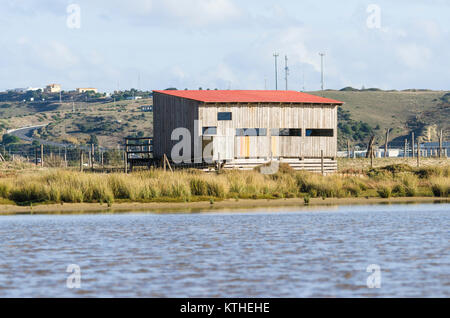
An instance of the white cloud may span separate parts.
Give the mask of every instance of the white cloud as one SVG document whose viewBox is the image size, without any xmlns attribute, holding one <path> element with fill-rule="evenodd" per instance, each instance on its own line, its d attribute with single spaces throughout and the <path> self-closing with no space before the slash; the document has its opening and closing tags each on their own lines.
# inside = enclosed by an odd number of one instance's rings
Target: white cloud
<svg viewBox="0 0 450 318">
<path fill-rule="evenodd" d="M 34 45 L 33 48 L 34 52 L 47 67 L 57 69 L 66 69 L 74 66 L 79 63 L 79 58 L 65 45 L 59 42 L 53 41 L 46 45 Z"/>
<path fill-rule="evenodd" d="M 424 69 L 427 65 L 432 56 L 432 52 L 429 48 L 417 45 L 418 44 L 404 44 L 398 46 L 396 50 L 397 55 L 402 63 L 408 67 L 412 69 Z"/>
<path fill-rule="evenodd" d="M 105 5 L 109 10 L 110 14 L 123 16 L 127 16 L 135 22 L 142 24 L 154 24 L 174 27 L 182 25 L 186 25 L 196 27 L 219 24 L 240 17 L 242 13 L 239 7 L 231 0 L 133 0 L 125 1 L 114 0 L 111 7 L 109 0 Z M 136 17 L 139 20 L 135 21 Z"/>
<path fill-rule="evenodd" d="M 238 7 L 230 0 L 185 0 L 181 1 L 177 0 L 163 0 L 163 6 L 167 13 L 175 17 L 186 21 L 193 25 L 203 25 L 218 23 L 239 17 L 240 11 Z"/>
</svg>

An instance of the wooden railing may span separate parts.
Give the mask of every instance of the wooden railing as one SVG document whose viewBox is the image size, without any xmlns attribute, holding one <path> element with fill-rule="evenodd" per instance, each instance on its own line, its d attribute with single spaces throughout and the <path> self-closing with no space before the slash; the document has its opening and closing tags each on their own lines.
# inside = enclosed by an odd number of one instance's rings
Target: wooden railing
<svg viewBox="0 0 450 318">
<path fill-rule="evenodd" d="M 145 166 L 150 167 L 153 163 L 153 137 L 129 138 L 125 138 L 125 147 L 124 157 L 125 166 L 124 168 L 125 172 L 132 171 L 134 166 Z"/>
</svg>

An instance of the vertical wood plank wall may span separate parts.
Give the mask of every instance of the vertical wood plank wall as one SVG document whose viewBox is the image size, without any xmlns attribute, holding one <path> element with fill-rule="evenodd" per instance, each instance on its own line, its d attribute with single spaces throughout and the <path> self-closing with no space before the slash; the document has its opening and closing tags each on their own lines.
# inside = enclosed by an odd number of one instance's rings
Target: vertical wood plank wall
<svg viewBox="0 0 450 318">
<path fill-rule="evenodd" d="M 217 136 L 228 138 L 227 144 L 234 144 L 235 157 L 244 158 L 269 157 L 271 153 L 276 157 L 289 157 L 320 158 L 322 149 L 325 157 L 337 157 L 337 105 L 280 104 L 199 104 L 199 119 L 202 126 L 212 126 L 217 127 Z M 267 137 L 235 137 L 235 128 L 267 128 Z M 271 128 L 302 128 L 302 137 L 269 136 Z M 306 129 L 334 129 L 334 137 L 305 137 Z M 217 121 L 217 112 L 232 112 L 232 121 Z"/>
<path fill-rule="evenodd" d="M 154 147 L 153 145 L 154 158 L 161 159 L 165 153 L 170 159 L 173 146 L 179 141 L 172 141 L 171 138 L 172 132 L 177 128 L 185 128 L 189 130 L 191 134 L 191 151 L 193 156 L 194 152 L 193 137 L 196 132 L 194 130 L 194 124 L 195 120 L 198 120 L 198 102 L 173 96 L 157 93 L 155 91 L 153 99 L 154 104 L 153 108 L 154 138 Z"/>
</svg>

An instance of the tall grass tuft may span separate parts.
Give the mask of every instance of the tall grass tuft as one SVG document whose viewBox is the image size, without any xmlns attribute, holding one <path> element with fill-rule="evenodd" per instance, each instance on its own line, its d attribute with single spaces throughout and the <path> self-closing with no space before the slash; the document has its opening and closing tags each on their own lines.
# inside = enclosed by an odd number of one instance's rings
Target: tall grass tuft
<svg viewBox="0 0 450 318">
<path fill-rule="evenodd" d="M 440 177 L 435 177 L 430 179 L 431 189 L 435 197 L 448 197 L 450 192 L 450 183 L 448 178 Z"/>
<path fill-rule="evenodd" d="M 392 188 L 389 186 L 379 186 L 377 190 L 378 195 L 382 198 L 390 198 L 392 194 Z"/>
</svg>

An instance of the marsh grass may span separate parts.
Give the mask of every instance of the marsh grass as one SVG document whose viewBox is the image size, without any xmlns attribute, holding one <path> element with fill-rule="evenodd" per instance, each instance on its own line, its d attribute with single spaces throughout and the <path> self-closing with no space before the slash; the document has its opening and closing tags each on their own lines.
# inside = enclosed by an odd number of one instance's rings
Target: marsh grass
<svg viewBox="0 0 450 318">
<path fill-rule="evenodd" d="M 304 198 L 306 203 L 312 198 L 381 197 L 385 198 L 424 195 L 443 197 L 449 197 L 449 167 L 433 167 L 422 169 L 401 166 L 384 169 L 370 169 L 362 177 L 335 175 L 326 176 L 302 171 L 295 171 L 285 166 L 274 175 L 264 175 L 257 171 L 224 171 L 220 174 L 205 173 L 194 170 L 177 171 L 173 173 L 156 170 L 127 174 L 96 174 L 57 169 L 42 171 L 29 171 L 12 176 L 0 176 L 0 202 L 14 202 L 21 205 L 29 205 L 35 203 L 106 203 L 109 207 L 115 202 L 182 202 L 205 201 L 213 202 L 225 199 L 259 199 Z"/>
<path fill-rule="evenodd" d="M 435 197 L 447 197 L 449 196 L 450 188 L 450 181 L 448 177 L 434 177 L 429 180 L 429 181 L 431 185 L 431 189 Z"/>
</svg>

